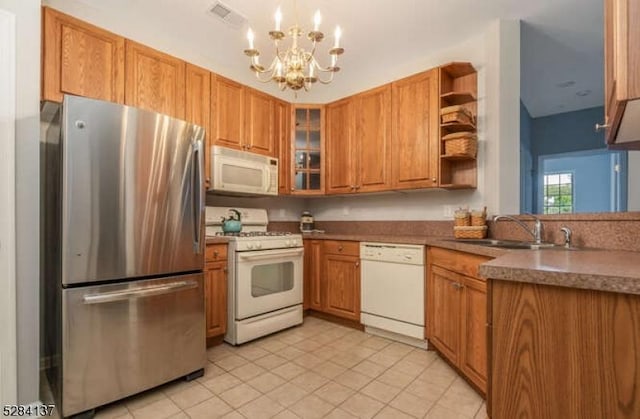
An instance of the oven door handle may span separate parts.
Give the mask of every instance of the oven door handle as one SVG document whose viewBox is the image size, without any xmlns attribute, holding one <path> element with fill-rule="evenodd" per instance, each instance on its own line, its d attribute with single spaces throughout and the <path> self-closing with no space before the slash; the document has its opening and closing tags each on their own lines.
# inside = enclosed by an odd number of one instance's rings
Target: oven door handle
<svg viewBox="0 0 640 419">
<path fill-rule="evenodd" d="M 303 248 L 298 248 L 298 249 L 282 251 L 268 251 L 254 252 L 240 253 L 238 258 L 242 261 L 251 261 L 264 260 L 283 257 L 301 256 L 304 252 Z"/>
</svg>

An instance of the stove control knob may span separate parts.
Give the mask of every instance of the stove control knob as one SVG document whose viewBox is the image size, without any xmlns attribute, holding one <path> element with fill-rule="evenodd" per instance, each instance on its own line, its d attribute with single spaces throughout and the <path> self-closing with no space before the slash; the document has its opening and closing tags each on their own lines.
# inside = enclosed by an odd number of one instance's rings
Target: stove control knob
<svg viewBox="0 0 640 419">
<path fill-rule="evenodd" d="M 251 243 L 248 243 L 247 245 L 247 249 L 253 249 L 254 247 L 255 246 Z"/>
<path fill-rule="evenodd" d="M 258 249 L 262 248 L 262 246 L 261 242 L 257 242 L 255 245 L 256 248 Z"/>
</svg>

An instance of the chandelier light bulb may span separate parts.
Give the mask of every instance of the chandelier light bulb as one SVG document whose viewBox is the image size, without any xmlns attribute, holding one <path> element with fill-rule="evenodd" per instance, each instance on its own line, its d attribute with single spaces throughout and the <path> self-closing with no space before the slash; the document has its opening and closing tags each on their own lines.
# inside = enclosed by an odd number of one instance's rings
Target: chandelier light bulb
<svg viewBox="0 0 640 419">
<path fill-rule="evenodd" d="M 281 28 L 282 15 L 281 10 L 279 6 L 275 14 L 275 30 L 280 32 Z"/>
<path fill-rule="evenodd" d="M 335 41 L 334 46 L 334 48 L 339 48 L 339 44 L 342 33 L 340 26 L 336 26 L 336 28 L 334 34 Z"/>
<path fill-rule="evenodd" d="M 254 49 L 254 33 L 250 27 L 247 32 L 247 39 L 249 43 L 249 49 Z"/>
<path fill-rule="evenodd" d="M 319 10 L 317 10 L 314 16 L 314 31 L 318 31 L 321 21 L 321 15 Z"/>
</svg>

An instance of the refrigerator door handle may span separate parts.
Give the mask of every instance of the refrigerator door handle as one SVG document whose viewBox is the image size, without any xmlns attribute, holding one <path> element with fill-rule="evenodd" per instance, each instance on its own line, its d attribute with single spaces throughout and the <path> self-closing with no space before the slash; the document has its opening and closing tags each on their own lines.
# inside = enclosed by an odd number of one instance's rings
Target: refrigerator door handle
<svg viewBox="0 0 640 419">
<path fill-rule="evenodd" d="M 83 304 L 97 304 L 114 302 L 138 298 L 148 297 L 160 295 L 183 290 L 192 289 L 198 287 L 198 282 L 193 280 L 189 281 L 182 281 L 164 284 L 158 286 L 135 288 L 124 290 L 93 294 L 87 294 L 83 296 Z"/>
<path fill-rule="evenodd" d="M 194 214 L 194 250 L 196 254 L 200 254 L 201 250 L 202 230 L 201 226 L 202 222 L 202 216 L 204 205 L 204 196 L 202 192 L 203 169 L 202 166 L 202 141 L 197 140 L 193 152 L 193 164 L 196 168 L 197 178 L 193 177 L 193 183 L 192 187 L 194 200 L 193 204 Z"/>
</svg>

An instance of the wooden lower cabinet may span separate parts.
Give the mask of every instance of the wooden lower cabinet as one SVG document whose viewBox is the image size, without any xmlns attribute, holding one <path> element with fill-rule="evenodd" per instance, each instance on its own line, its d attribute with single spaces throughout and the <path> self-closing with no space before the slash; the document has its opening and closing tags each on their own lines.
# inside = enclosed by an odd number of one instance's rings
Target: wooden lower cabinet
<svg viewBox="0 0 640 419">
<path fill-rule="evenodd" d="M 489 260 L 488 258 L 456 251 L 430 247 L 427 252 L 426 319 L 426 336 L 432 345 L 480 390 L 486 394 L 488 361 L 487 346 L 487 291 L 485 280 L 468 275 L 473 272 L 477 272 L 478 265 Z"/>
<path fill-rule="evenodd" d="M 326 313 L 349 320 L 360 321 L 360 275 L 359 242 L 324 240 L 304 240 L 305 251 L 304 268 L 304 308 Z"/>
<path fill-rule="evenodd" d="M 324 254 L 324 277 L 326 302 L 324 311 L 330 314 L 352 320 L 360 321 L 360 267 L 359 256 L 332 254 Z"/>
<path fill-rule="evenodd" d="M 563 287 L 495 280 L 490 280 L 490 314 L 489 325 L 492 353 L 491 377 L 489 392 L 489 414 L 492 419 L 529 418 L 544 419 L 617 419 L 640 418 L 640 296 Z"/>
<path fill-rule="evenodd" d="M 207 245 L 206 256 L 206 260 L 204 276 L 206 324 L 206 337 L 209 338 L 224 335 L 226 332 L 227 310 L 227 261 L 226 257 L 227 251 L 227 245 L 216 245 Z"/>
<path fill-rule="evenodd" d="M 323 311 L 323 304 L 321 280 L 322 268 L 322 241 L 318 240 L 304 240 L 304 250 L 305 254 L 304 259 L 304 299 L 303 308 Z"/>
<path fill-rule="evenodd" d="M 433 345 L 454 364 L 458 364 L 458 350 L 460 342 L 461 304 L 459 281 L 460 276 L 437 266 L 432 266 L 429 272 L 429 281 L 427 285 L 429 301 L 427 305 L 428 314 L 427 316 L 430 332 L 429 330 L 428 337 Z"/>
</svg>

